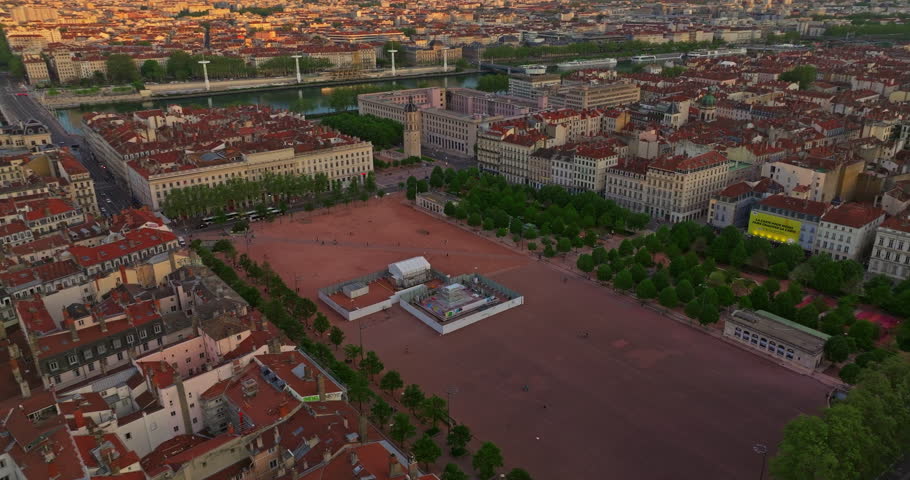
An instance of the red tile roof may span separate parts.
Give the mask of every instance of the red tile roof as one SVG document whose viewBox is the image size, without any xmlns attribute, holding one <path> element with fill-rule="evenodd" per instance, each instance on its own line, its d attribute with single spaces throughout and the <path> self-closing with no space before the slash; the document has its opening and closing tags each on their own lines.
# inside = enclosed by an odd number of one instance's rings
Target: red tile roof
<svg viewBox="0 0 910 480">
<path fill-rule="evenodd" d="M 173 233 L 155 229 L 141 228 L 125 233 L 125 239 L 94 247 L 89 247 L 78 245 L 70 247 L 69 251 L 73 257 L 81 266 L 86 267 L 102 263 L 108 261 L 163 244 L 176 241 L 176 237 Z"/>
<path fill-rule="evenodd" d="M 124 446 L 117 434 L 110 433 L 102 435 L 102 442 L 109 443 L 115 453 L 112 457 L 111 463 L 120 469 L 124 469 L 140 461 L 138 455 Z M 96 437 L 91 435 L 73 436 L 74 442 L 85 465 L 89 468 L 95 469 L 101 466 L 94 455 L 92 451 L 99 447 Z"/>
<path fill-rule="evenodd" d="M 693 157 L 684 157 L 680 156 L 672 157 L 667 157 L 654 161 L 649 167 L 669 171 L 683 172 L 716 165 L 728 162 L 727 157 L 716 151 L 712 151 Z"/>
<path fill-rule="evenodd" d="M 882 209 L 868 205 L 856 203 L 845 203 L 828 211 L 822 218 L 822 222 L 827 222 L 854 228 L 860 228 L 884 217 L 885 213 Z"/>
<path fill-rule="evenodd" d="M 761 205 L 777 208 L 790 211 L 803 213 L 814 216 L 820 217 L 826 212 L 830 205 L 827 203 L 789 197 L 782 194 L 777 194 L 768 197 L 760 201 Z"/>
</svg>

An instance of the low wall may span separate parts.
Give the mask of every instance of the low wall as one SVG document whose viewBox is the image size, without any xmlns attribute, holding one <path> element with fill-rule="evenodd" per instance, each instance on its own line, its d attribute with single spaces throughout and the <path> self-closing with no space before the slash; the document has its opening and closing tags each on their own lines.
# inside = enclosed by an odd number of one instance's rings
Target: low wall
<svg viewBox="0 0 910 480">
<path fill-rule="evenodd" d="M 523 297 L 516 297 L 511 300 L 499 304 L 495 306 L 473 314 L 461 319 L 441 325 L 441 334 L 447 334 L 468 326 L 487 318 L 523 304 Z"/>
<path fill-rule="evenodd" d="M 446 333 L 441 324 L 440 324 L 433 318 L 418 308 L 406 301 L 400 303 L 403 309 L 420 320 L 428 326 L 440 334 L 444 334 Z"/>
<path fill-rule="evenodd" d="M 350 312 L 340 306 L 332 300 L 331 301 L 330 297 L 320 290 L 318 294 L 319 299 L 325 303 L 331 308 L 344 318 L 349 321 L 351 320 L 350 316 Z"/>
</svg>

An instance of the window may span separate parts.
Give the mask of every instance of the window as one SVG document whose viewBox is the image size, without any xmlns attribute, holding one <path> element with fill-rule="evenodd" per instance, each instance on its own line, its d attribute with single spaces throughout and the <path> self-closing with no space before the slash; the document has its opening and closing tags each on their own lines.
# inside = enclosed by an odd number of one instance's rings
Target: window
<svg viewBox="0 0 910 480">
<path fill-rule="evenodd" d="M 155 334 L 158 334 L 162 332 L 161 325 L 159 325 L 157 324 L 153 326 L 153 330 Z"/>
<path fill-rule="evenodd" d="M 126 340 L 127 344 L 133 344 L 135 340 L 135 339 L 134 335 L 131 334 L 126 336 Z"/>
<path fill-rule="evenodd" d="M 132 438 L 132 434 L 128 432 L 128 433 L 125 434 L 125 438 L 126 440 L 130 440 Z"/>
<path fill-rule="evenodd" d="M 140 330 L 139 333 L 139 338 L 142 339 L 146 338 L 147 336 L 147 331 L 145 330 Z"/>
<path fill-rule="evenodd" d="M 68 360 L 70 365 L 75 365 L 78 361 L 76 355 L 68 355 Z"/>
<path fill-rule="evenodd" d="M 171 416 L 173 416 L 171 417 L 176 416 L 176 412 L 175 411 L 171 411 Z"/>
<path fill-rule="evenodd" d="M 113 348 L 120 348 L 122 344 L 120 339 L 119 338 L 115 338 L 113 341 Z M 120 359 L 122 359 L 121 357 Z"/>
<path fill-rule="evenodd" d="M 61 379 L 60 375 L 56 375 L 55 377 L 54 375 L 54 384 L 58 384 L 62 383 L 62 379 Z"/>
<path fill-rule="evenodd" d="M 103 344 L 101 344 L 97 346 L 98 354 L 104 354 L 106 351 L 106 346 Z"/>
<path fill-rule="evenodd" d="M 123 352 L 119 352 L 118 351 L 117 356 L 118 361 L 122 361 L 124 359 Z"/>
<path fill-rule="evenodd" d="M 279 461 L 278 459 L 274 459 L 269 462 L 269 467 L 270 469 L 274 469 L 278 467 Z"/>
<path fill-rule="evenodd" d="M 192 420 L 192 423 L 195 424 L 199 421 L 198 420 L 195 416 Z"/>
<path fill-rule="evenodd" d="M 179 426 L 174 426 L 173 429 L 174 432 L 179 432 Z"/>
<path fill-rule="evenodd" d="M 48 363 L 48 366 L 51 371 L 55 371 L 59 369 L 59 365 L 58 362 L 54 361 L 52 361 Z"/>
<path fill-rule="evenodd" d="M 86 359 L 90 359 L 94 356 L 93 355 L 91 350 L 85 350 L 84 349 L 83 354 Z"/>
<path fill-rule="evenodd" d="M 88 364 L 88 369 L 90 372 L 95 370 L 94 363 L 94 362 Z"/>
</svg>

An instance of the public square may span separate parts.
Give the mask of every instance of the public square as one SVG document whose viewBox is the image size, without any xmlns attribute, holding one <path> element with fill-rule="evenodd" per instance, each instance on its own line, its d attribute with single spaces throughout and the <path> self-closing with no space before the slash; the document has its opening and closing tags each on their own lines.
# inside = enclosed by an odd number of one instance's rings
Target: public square
<svg viewBox="0 0 910 480">
<path fill-rule="evenodd" d="M 400 371 L 406 383 L 418 383 L 426 393 L 443 396 L 452 391 L 452 417 L 470 426 L 479 440 L 494 442 L 502 448 L 508 467 L 521 466 L 538 478 L 655 478 L 758 478 L 763 459 L 752 450 L 755 443 L 768 444 L 772 455 L 786 422 L 800 413 L 816 413 L 823 407 L 828 387 L 661 315 L 588 280 L 577 277 L 412 208 L 397 194 L 361 203 L 254 224 L 254 238 L 249 245 L 238 237 L 237 250 L 261 261 L 265 260 L 302 294 L 316 300 L 318 288 L 384 268 L 390 263 L 422 254 L 434 268 L 453 275 L 476 271 L 523 293 L 526 304 L 443 337 L 395 305 L 391 310 L 348 323 L 319 301 L 319 308 L 346 332 L 346 343 L 358 343 L 361 333 L 366 350 L 375 350 L 387 368 Z"/>
</svg>

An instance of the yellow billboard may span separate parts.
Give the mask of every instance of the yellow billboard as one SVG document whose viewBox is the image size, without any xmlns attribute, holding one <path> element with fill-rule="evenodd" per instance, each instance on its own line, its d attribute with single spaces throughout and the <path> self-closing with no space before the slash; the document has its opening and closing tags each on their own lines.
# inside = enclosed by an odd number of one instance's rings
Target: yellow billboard
<svg viewBox="0 0 910 480">
<path fill-rule="evenodd" d="M 753 211 L 751 214 L 748 230 L 751 235 L 762 237 L 772 241 L 784 243 L 798 242 L 802 223 L 798 221 L 764 213 Z"/>
</svg>

